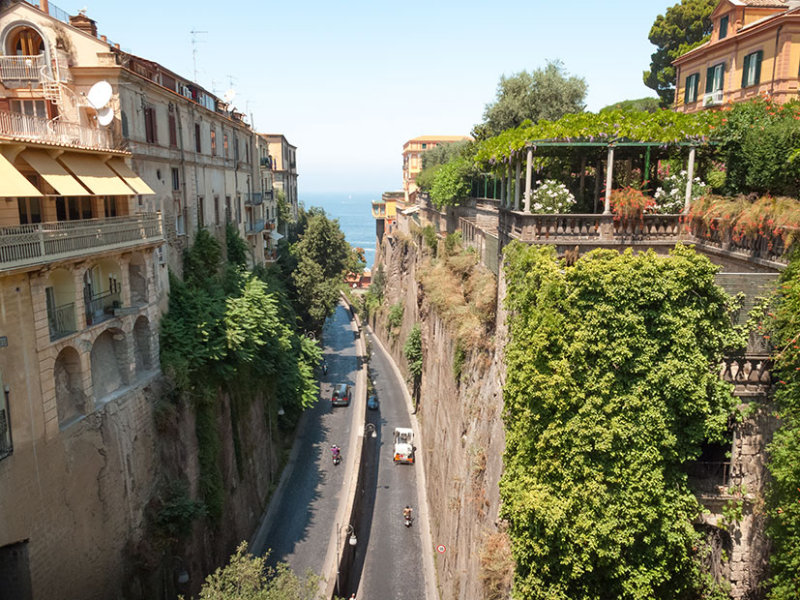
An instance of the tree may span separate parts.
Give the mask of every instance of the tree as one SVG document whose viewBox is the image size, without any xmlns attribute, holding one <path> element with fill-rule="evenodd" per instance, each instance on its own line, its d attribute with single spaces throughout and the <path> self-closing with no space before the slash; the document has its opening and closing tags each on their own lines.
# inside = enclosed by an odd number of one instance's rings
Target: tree
<svg viewBox="0 0 800 600">
<path fill-rule="evenodd" d="M 657 17 L 649 33 L 649 41 L 658 47 L 651 57 L 650 70 L 643 72 L 644 84 L 656 91 L 661 99 L 661 107 L 669 107 L 674 103 L 675 81 L 676 73 L 672 63 L 678 57 L 708 40 L 712 30 L 711 15 L 719 0 L 681 0 L 681 2 L 667 9 L 666 13 Z"/>
<path fill-rule="evenodd" d="M 484 139 L 520 125 L 527 120 L 536 122 L 541 119 L 556 120 L 568 113 L 578 113 L 584 110 L 587 85 L 583 78 L 569 75 L 560 60 L 548 61 L 544 68 L 537 69 L 531 73 L 524 71 L 508 77 L 502 76 L 498 85 L 496 101 L 485 106 L 483 123 L 474 127 L 473 136 L 477 139 Z"/>
<path fill-rule="evenodd" d="M 638 99 L 621 101 L 605 107 L 600 110 L 599 113 L 603 113 L 617 111 L 635 111 L 653 113 L 661 108 L 660 101 L 658 98 L 648 97 Z"/>
</svg>

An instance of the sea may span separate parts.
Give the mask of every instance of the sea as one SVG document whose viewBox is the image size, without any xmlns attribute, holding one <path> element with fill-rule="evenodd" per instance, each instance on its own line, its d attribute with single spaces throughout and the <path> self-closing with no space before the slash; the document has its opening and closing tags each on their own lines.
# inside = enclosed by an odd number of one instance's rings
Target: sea
<svg viewBox="0 0 800 600">
<path fill-rule="evenodd" d="M 376 247 L 376 230 L 375 221 L 371 214 L 372 201 L 381 200 L 382 192 L 368 193 L 344 193 L 304 192 L 300 191 L 299 200 L 308 209 L 312 207 L 319 207 L 323 209 L 328 217 L 338 219 L 339 225 L 347 241 L 351 246 L 363 248 L 365 252 L 366 268 L 371 269 L 374 263 Z"/>
</svg>

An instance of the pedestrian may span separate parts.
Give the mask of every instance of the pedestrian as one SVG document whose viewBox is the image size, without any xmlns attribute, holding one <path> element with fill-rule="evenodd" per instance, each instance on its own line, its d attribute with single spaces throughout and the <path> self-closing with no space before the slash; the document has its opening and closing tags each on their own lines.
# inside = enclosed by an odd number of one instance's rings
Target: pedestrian
<svg viewBox="0 0 800 600">
<path fill-rule="evenodd" d="M 352 593 L 349 600 L 356 600 L 356 594 L 354 593 Z"/>
</svg>

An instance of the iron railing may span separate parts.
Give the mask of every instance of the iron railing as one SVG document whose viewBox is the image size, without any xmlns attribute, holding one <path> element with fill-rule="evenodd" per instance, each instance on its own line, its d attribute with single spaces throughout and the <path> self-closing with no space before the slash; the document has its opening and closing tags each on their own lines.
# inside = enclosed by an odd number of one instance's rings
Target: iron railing
<svg viewBox="0 0 800 600">
<path fill-rule="evenodd" d="M 264 230 L 265 224 L 265 220 L 261 219 L 248 224 L 246 233 L 249 235 L 254 235 Z"/>
<path fill-rule="evenodd" d="M 703 494 L 720 494 L 720 488 L 725 488 L 730 484 L 731 461 L 697 461 L 688 464 L 686 467 L 689 485 L 695 492 Z"/>
<path fill-rule="evenodd" d="M 41 79 L 41 72 L 43 68 L 47 68 L 47 62 L 43 53 L 38 55 L 0 56 L 0 79 L 5 85 L 9 82 L 23 82 L 26 84 L 33 82 L 39 82 Z"/>
<path fill-rule="evenodd" d="M 263 196 L 261 192 L 254 192 L 247 195 L 245 199 L 245 205 L 252 206 L 257 206 L 263 204 Z"/>
<path fill-rule="evenodd" d="M 75 302 L 52 308 L 48 307 L 48 319 L 51 341 L 61 338 L 77 331 L 75 319 Z"/>
<path fill-rule="evenodd" d="M 91 296 L 85 299 L 84 303 L 87 327 L 96 324 L 111 318 L 114 316 L 113 309 L 121 307 L 120 285 L 117 283 L 114 288 Z"/>
<path fill-rule="evenodd" d="M 109 129 L 95 129 L 78 124 L 55 120 L 50 120 L 23 114 L 0 111 L 0 135 L 27 141 L 39 142 L 96 149 L 115 149 L 113 138 Z"/>
<path fill-rule="evenodd" d="M 0 272 L 18 268 L 42 264 L 67 258 L 89 255 L 102 250 L 123 248 L 163 241 L 161 216 L 158 212 L 103 219 L 94 219 L 0 227 Z"/>
</svg>

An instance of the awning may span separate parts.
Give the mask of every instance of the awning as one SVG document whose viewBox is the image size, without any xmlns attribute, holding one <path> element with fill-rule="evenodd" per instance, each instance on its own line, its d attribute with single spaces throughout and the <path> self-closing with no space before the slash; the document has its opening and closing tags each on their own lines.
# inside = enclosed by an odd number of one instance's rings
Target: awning
<svg viewBox="0 0 800 600">
<path fill-rule="evenodd" d="M 401 213 L 405 215 L 409 215 L 417 212 L 420 210 L 419 206 L 414 206 L 407 209 L 401 211 Z"/>
<path fill-rule="evenodd" d="M 271 239 L 277 242 L 278 241 L 284 237 L 284 236 L 276 231 L 277 230 L 272 230 L 271 232 L 270 230 L 270 235 Z"/>
<path fill-rule="evenodd" d="M 88 191 L 54 159 L 49 156 L 46 152 L 34 150 L 26 150 L 19 156 L 24 160 L 35 170 L 53 187 L 58 195 L 65 196 L 89 196 L 93 194 Z"/>
<path fill-rule="evenodd" d="M 119 158 L 111 158 L 106 164 L 130 186 L 137 194 L 146 195 L 155 195 L 155 193 L 138 175 L 127 166 L 123 159 Z"/>
<path fill-rule="evenodd" d="M 98 157 L 73 153 L 65 153 L 58 158 L 78 179 L 96 195 L 121 195 L 130 196 L 136 193 Z"/>
<path fill-rule="evenodd" d="M 4 155 L 0 154 L 0 197 L 42 197 L 41 192 L 22 175 Z"/>
</svg>

